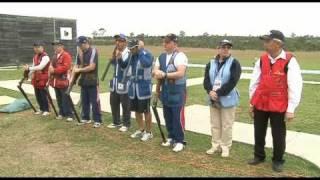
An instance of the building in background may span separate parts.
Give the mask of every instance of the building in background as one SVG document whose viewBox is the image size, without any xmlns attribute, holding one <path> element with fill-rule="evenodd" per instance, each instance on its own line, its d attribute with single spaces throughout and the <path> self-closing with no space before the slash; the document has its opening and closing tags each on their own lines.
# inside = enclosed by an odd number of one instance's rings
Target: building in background
<svg viewBox="0 0 320 180">
<path fill-rule="evenodd" d="M 0 14 L 0 66 L 20 65 L 26 63 L 30 64 L 32 62 L 33 52 L 33 42 L 38 40 L 42 40 L 46 45 L 46 51 L 49 53 L 50 57 L 53 55 L 53 49 L 51 46 L 51 42 L 55 40 L 62 40 L 65 44 L 66 49 L 72 54 L 73 58 L 76 56 L 76 43 L 77 31 L 76 26 L 77 28 L 76 19 L 49 18 L 43 17 L 22 16 L 12 15 Z"/>
</svg>

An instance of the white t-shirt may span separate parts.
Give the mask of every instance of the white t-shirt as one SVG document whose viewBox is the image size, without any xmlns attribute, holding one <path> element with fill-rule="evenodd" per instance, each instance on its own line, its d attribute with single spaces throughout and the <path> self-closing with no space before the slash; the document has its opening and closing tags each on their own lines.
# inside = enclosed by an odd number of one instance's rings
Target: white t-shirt
<svg viewBox="0 0 320 180">
<path fill-rule="evenodd" d="M 174 59 L 174 64 L 176 68 L 181 65 L 189 66 L 188 65 L 188 59 L 186 55 L 182 52 L 180 52 L 177 54 L 176 55 Z M 167 66 L 169 62 L 172 55 L 173 54 L 167 54 L 166 60 L 166 64 Z M 160 66 L 159 58 L 157 58 L 155 66 L 159 66 L 158 67 Z"/>
</svg>

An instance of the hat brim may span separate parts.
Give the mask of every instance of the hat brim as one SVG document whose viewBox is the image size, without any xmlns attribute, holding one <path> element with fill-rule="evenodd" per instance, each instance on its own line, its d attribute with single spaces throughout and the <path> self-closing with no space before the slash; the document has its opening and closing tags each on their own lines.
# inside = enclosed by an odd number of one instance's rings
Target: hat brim
<svg viewBox="0 0 320 180">
<path fill-rule="evenodd" d="M 65 44 L 61 43 L 52 42 L 51 44 L 52 46 L 57 45 L 62 45 L 63 46 Z"/>
<path fill-rule="evenodd" d="M 231 47 L 234 45 L 231 43 L 224 42 L 226 43 L 220 43 L 219 46 L 221 47 L 227 45 L 229 45 Z"/>
<path fill-rule="evenodd" d="M 259 39 L 262 40 L 271 40 L 272 38 L 268 35 L 262 35 L 264 36 L 260 36 Z"/>
<path fill-rule="evenodd" d="M 138 45 L 135 45 L 131 47 L 128 47 L 128 49 L 132 49 L 136 47 L 138 47 Z"/>
</svg>

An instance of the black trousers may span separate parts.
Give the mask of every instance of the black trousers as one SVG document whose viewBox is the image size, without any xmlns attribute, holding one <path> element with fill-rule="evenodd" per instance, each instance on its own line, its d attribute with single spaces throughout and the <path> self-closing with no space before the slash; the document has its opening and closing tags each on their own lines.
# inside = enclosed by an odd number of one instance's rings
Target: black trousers
<svg viewBox="0 0 320 180">
<path fill-rule="evenodd" d="M 65 93 L 67 89 L 68 88 L 54 88 L 56 96 L 57 103 L 59 108 L 59 115 L 63 116 L 64 117 L 73 117 L 72 111 L 71 108 L 71 104 L 68 99 L 66 94 Z"/>
<path fill-rule="evenodd" d="M 37 102 L 40 108 L 40 111 L 44 112 L 45 111 L 49 112 L 49 105 L 47 97 L 47 93 L 45 89 L 34 88 L 34 90 Z"/>
<path fill-rule="evenodd" d="M 130 100 L 128 94 L 119 94 L 115 92 L 111 92 L 110 95 L 110 102 L 113 120 L 113 123 L 117 125 L 121 124 L 120 115 L 120 103 L 122 106 L 122 122 L 124 126 L 129 127 L 130 127 L 131 123 L 130 122 L 131 115 L 130 106 Z"/>
<path fill-rule="evenodd" d="M 254 110 L 254 139 L 255 137 L 254 153 L 255 157 L 261 159 L 262 161 L 266 157 L 264 148 L 265 146 L 265 140 L 268 124 L 269 118 L 270 120 L 271 128 L 272 132 L 273 144 L 273 156 L 272 161 L 275 162 L 284 163 L 283 154 L 284 156 L 286 145 L 286 124 L 284 119 L 285 117 L 285 113 L 269 112 L 262 111 L 255 109 Z"/>
</svg>

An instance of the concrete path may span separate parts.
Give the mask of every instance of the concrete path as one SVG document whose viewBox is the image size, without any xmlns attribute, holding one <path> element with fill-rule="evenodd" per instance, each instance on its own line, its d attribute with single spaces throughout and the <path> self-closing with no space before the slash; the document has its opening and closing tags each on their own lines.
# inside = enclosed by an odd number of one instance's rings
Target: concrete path
<svg viewBox="0 0 320 180">
<path fill-rule="evenodd" d="M 320 136 L 311 134 L 292 131 L 287 130 L 287 145 L 286 152 L 303 158 L 315 164 L 320 168 L 320 157 L 318 154 L 320 151 Z M 187 130 L 198 133 L 207 135 L 211 135 L 210 128 L 210 120 L 209 107 L 202 105 L 190 105 L 192 106 L 187 106 L 185 112 L 186 122 L 185 126 Z M 254 139 L 253 134 L 254 130 L 252 124 L 243 123 L 239 122 L 235 122 L 233 128 L 233 140 L 243 143 L 249 144 L 253 144 Z M 101 104 L 101 108 L 103 112 L 111 112 L 109 97 L 109 93 L 101 93 L 100 96 Z M 16 87 L 18 80 L 11 80 L 9 81 L 0 81 L 0 87 L 1 87 L 18 91 Z M 202 78 L 197 78 L 188 80 L 188 86 L 202 84 Z M 270 128 L 269 127 L 266 139 L 266 147 L 272 147 L 272 140 Z M 27 94 L 34 94 L 32 86 L 24 83 L 23 87 Z M 70 93 L 73 99 L 75 104 L 79 101 L 79 93 Z M 157 108 L 159 115 L 161 119 L 161 124 L 164 125 L 163 113 L 161 108 Z M 54 93 L 51 88 L 50 91 L 52 94 L 52 98 L 55 99 Z M 154 116 L 153 118 L 153 122 L 156 123 Z M 208 142 L 208 149 L 210 146 L 210 142 Z M 247 74 L 243 74 L 244 78 Z M 134 117 L 134 113 L 132 113 L 132 117 Z"/>
<path fill-rule="evenodd" d="M 8 96 L 0 96 L 0 105 L 4 105 L 9 104 L 15 100 L 16 99 Z"/>
</svg>

